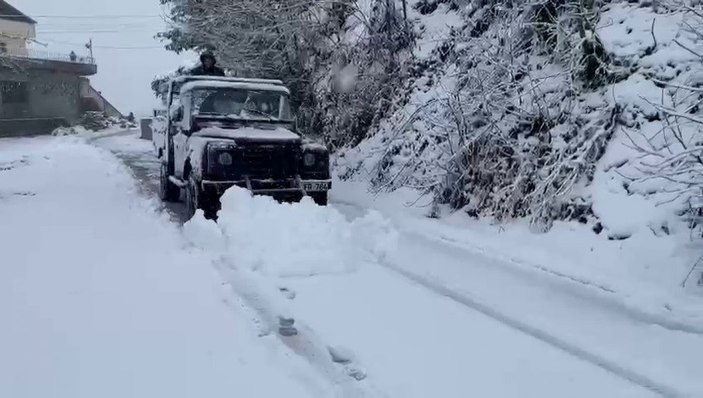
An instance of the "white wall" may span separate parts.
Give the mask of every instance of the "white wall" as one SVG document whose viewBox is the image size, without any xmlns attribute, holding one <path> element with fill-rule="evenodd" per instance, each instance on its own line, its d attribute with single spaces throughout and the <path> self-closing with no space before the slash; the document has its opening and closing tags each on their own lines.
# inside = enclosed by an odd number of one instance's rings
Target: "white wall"
<svg viewBox="0 0 703 398">
<path fill-rule="evenodd" d="M 25 22 L 0 19 L 0 42 L 5 43 L 8 53 L 16 55 L 27 55 L 27 41 L 36 37 L 35 25 Z"/>
</svg>

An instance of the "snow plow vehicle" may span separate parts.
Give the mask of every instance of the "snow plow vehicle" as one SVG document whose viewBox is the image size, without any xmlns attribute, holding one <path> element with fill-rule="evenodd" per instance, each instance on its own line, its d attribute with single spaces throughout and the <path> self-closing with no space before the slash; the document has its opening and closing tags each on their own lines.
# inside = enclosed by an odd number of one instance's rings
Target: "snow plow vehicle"
<svg viewBox="0 0 703 398">
<path fill-rule="evenodd" d="M 307 195 L 320 205 L 326 205 L 331 182 L 328 150 L 323 146 L 305 139 L 296 133 L 289 103 L 289 90 L 279 80 L 250 79 L 204 76 L 185 76 L 171 80 L 169 90 L 166 136 L 161 147 L 157 148 L 157 156 L 161 159 L 160 178 L 160 197 L 166 201 L 178 201 L 184 189 L 188 219 L 200 208 L 207 218 L 215 218 L 220 206 L 220 197 L 229 188 L 236 185 L 248 189 L 254 194 L 268 195 L 283 201 L 296 201 Z"/>
</svg>

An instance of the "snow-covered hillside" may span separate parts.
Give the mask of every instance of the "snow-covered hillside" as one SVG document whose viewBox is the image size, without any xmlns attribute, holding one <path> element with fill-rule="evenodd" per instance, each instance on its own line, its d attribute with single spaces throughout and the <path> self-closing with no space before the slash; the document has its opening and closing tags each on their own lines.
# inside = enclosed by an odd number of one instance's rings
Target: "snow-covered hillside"
<svg viewBox="0 0 703 398">
<path fill-rule="evenodd" d="M 367 181 L 376 193 L 408 188 L 416 191 L 429 216 L 441 216 L 451 207 L 468 216 L 502 220 L 508 235 L 524 227 L 518 225 L 529 221 L 531 231 L 551 230 L 543 240 L 552 251 L 556 244 L 569 254 L 585 252 L 574 268 L 607 281 L 614 274 L 622 287 L 629 278 L 676 292 L 700 256 L 696 224 L 701 190 L 700 135 L 699 87 L 703 73 L 699 27 L 703 22 L 699 8 L 686 8 L 686 4 L 644 1 L 615 1 L 574 9 L 576 2 L 422 1 L 409 1 L 420 36 L 416 53 L 422 73 L 410 82 L 408 101 L 389 116 L 361 144 L 338 153 L 336 170 L 340 178 Z M 695 270 L 686 282 L 694 291 L 700 272 Z M 613 253 L 605 259 L 593 253 Z"/>
</svg>

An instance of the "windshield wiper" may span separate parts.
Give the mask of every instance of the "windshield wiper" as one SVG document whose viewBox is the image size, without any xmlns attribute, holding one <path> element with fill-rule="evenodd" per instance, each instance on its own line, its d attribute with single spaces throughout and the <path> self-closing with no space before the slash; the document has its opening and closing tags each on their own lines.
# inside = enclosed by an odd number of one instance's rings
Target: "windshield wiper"
<svg viewBox="0 0 703 398">
<path fill-rule="evenodd" d="M 244 111 L 248 113 L 253 113 L 262 116 L 266 117 L 268 121 L 276 121 L 279 120 L 275 118 L 269 114 L 263 111 L 261 111 L 257 109 L 244 109 Z"/>
</svg>

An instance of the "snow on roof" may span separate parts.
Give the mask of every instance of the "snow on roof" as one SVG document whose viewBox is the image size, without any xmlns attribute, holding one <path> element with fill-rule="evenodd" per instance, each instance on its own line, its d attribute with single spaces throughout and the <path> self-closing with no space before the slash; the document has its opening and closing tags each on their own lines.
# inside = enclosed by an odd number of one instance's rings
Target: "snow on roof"
<svg viewBox="0 0 703 398">
<path fill-rule="evenodd" d="M 217 127 L 207 127 L 193 134 L 199 136 L 238 139 L 253 139 L 277 141 L 284 141 L 299 140 L 300 136 L 284 128 L 268 129 L 249 127 L 244 127 L 236 129 L 225 129 Z"/>
<path fill-rule="evenodd" d="M 191 81 L 200 81 L 204 80 L 211 81 L 237 82 L 246 83 L 257 83 L 266 84 L 283 85 L 282 80 L 272 79 L 241 78 L 233 77 L 209 76 L 196 76 L 186 75 L 184 76 L 179 76 L 173 80 L 177 83 L 181 83 Z"/>
<path fill-rule="evenodd" d="M 23 22 L 31 24 L 36 24 L 37 22 L 23 13 L 13 6 L 5 1 L 0 0 L 0 19 L 4 19 L 16 21 Z"/>
<path fill-rule="evenodd" d="M 184 84 L 181 88 L 181 93 L 196 89 L 220 88 L 244 89 L 249 90 L 273 91 L 290 94 L 289 90 L 285 86 L 273 84 L 232 81 L 206 80 L 200 80 L 198 81 L 191 81 Z"/>
</svg>

